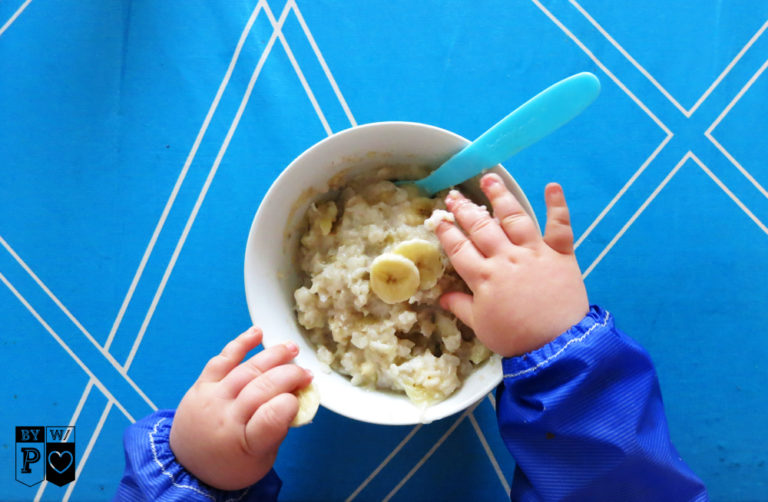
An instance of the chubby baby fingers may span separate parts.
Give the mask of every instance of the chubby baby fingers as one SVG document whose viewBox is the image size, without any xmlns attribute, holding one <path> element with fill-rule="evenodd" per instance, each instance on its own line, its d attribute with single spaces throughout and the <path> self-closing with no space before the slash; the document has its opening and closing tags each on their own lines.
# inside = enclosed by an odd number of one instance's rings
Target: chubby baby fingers
<svg viewBox="0 0 768 502">
<path fill-rule="evenodd" d="M 258 328 L 252 327 L 228 343 L 219 354 L 210 359 L 204 368 L 198 380 L 206 382 L 213 382 L 221 380 L 241 362 L 248 352 L 260 344 L 262 340 L 262 331 Z"/>
<path fill-rule="evenodd" d="M 492 218 L 487 209 L 478 206 L 455 190 L 451 190 L 446 198 L 446 204 L 448 208 L 454 215 L 457 221 L 480 252 L 487 256 L 492 255 L 509 245 L 508 238 L 500 227 L 498 222 Z"/>
<path fill-rule="evenodd" d="M 540 236 L 535 224 L 521 204 L 507 188 L 500 177 L 494 173 L 490 173 L 483 176 L 480 183 L 482 190 L 488 198 L 492 205 L 494 217 L 499 221 L 502 228 L 512 243 L 517 245 L 524 246 L 539 242 Z"/>
<path fill-rule="evenodd" d="M 292 342 L 275 345 L 263 350 L 252 357 L 235 368 L 221 380 L 224 392 L 230 397 L 236 397 L 246 385 L 272 368 L 291 362 L 298 353 L 298 346 Z"/>
<path fill-rule="evenodd" d="M 278 395 L 293 392 L 308 385 L 312 379 L 311 373 L 294 364 L 285 364 L 271 369 L 247 384 L 237 396 L 234 403 L 236 418 L 242 423 L 247 423 L 252 415 L 258 411 L 260 407 Z M 294 418 L 295 414 L 289 418 L 288 423 Z"/>
<path fill-rule="evenodd" d="M 299 409 L 299 403 L 297 397 L 292 394 L 283 393 L 275 396 L 260 406 L 247 422 L 245 430 L 245 434 L 248 450 L 253 454 L 258 453 L 269 452 L 276 454 L 279 447 L 286 436 L 292 421 Z"/>
<path fill-rule="evenodd" d="M 440 298 L 440 304 L 442 308 L 451 312 L 467 326 L 474 330 L 473 309 L 473 297 L 467 293 L 459 292 L 450 292 L 443 294 Z"/>
<path fill-rule="evenodd" d="M 457 226 L 446 221 L 442 221 L 435 230 L 435 232 L 441 244 L 457 273 L 461 276 L 471 289 L 477 278 L 477 271 L 485 258 Z"/>
</svg>

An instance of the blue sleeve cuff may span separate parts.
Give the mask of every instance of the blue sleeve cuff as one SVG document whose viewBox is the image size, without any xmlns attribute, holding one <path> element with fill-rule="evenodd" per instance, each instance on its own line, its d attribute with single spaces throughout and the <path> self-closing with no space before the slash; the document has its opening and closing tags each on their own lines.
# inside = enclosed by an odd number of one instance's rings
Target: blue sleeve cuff
<svg viewBox="0 0 768 502">
<path fill-rule="evenodd" d="M 503 376 L 505 380 L 517 378 L 536 373 L 548 366 L 568 351 L 572 346 L 590 344 L 594 341 L 589 338 L 598 338 L 599 334 L 613 333 L 613 319 L 609 313 L 597 306 L 593 305 L 585 317 L 578 323 L 546 345 L 534 351 L 518 356 L 502 359 Z"/>
<path fill-rule="evenodd" d="M 174 501 L 179 500 L 209 502 L 228 501 L 226 502 L 276 500 L 282 484 L 273 469 L 257 483 L 245 489 L 232 491 L 224 491 L 211 487 L 200 481 L 179 463 L 170 447 L 169 437 L 174 414 L 174 410 L 161 410 L 131 425 L 124 434 L 124 442 L 126 462 L 125 473 L 115 497 L 118 501 Z"/>
</svg>

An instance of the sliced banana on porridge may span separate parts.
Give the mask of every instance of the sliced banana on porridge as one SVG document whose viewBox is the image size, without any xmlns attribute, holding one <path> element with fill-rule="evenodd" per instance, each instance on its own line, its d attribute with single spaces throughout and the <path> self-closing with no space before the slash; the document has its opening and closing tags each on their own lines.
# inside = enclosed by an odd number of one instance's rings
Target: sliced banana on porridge
<svg viewBox="0 0 768 502">
<path fill-rule="evenodd" d="M 407 300 L 418 291 L 420 284 L 419 270 L 413 261 L 399 254 L 391 253 L 384 253 L 374 259 L 370 267 L 370 286 L 374 293 L 385 303 L 394 304 Z"/>
<path fill-rule="evenodd" d="M 305 425 L 311 422 L 315 415 L 319 407 L 320 399 L 319 393 L 313 383 L 312 383 L 295 393 L 298 399 L 299 409 L 296 416 L 291 423 L 291 427 L 297 427 Z"/>
<path fill-rule="evenodd" d="M 420 279 L 420 290 L 428 289 L 434 286 L 443 274 L 444 268 L 440 249 L 433 243 L 423 239 L 412 239 L 403 242 L 393 249 L 393 253 L 401 255 L 410 260 L 415 264 L 419 271 Z"/>
</svg>

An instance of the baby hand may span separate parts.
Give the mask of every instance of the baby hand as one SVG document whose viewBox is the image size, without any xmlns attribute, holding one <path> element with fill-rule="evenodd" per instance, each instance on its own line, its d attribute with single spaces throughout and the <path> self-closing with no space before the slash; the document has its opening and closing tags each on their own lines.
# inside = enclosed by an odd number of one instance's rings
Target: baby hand
<svg viewBox="0 0 768 502">
<path fill-rule="evenodd" d="M 245 362 L 240 363 L 247 353 L 261 343 L 262 333 L 258 328 L 251 328 L 226 345 L 222 352 L 208 362 L 198 379 L 185 395 L 176 412 L 170 435 L 170 446 L 180 464 L 200 480 L 218 489 L 233 490 L 252 485 L 267 474 L 275 461 L 279 446 L 287 434 L 290 424 L 298 410 L 298 401 L 292 392 L 309 384 L 312 378 L 311 373 L 289 362 L 298 354 L 298 347 L 292 343 L 275 346 L 260 352 Z"/>
<path fill-rule="evenodd" d="M 560 185 L 551 182 L 545 189 L 547 220 L 544 237 L 539 234 L 533 221 L 496 174 L 487 174 L 481 180 L 481 188 L 491 202 L 494 217 L 455 191 L 450 191 L 445 203 L 467 235 L 453 224 L 444 221 L 436 229 L 437 235 L 457 272 L 466 282 L 473 294 L 450 292 L 441 297 L 441 305 L 452 312 L 475 332 L 476 336 L 491 350 L 507 357 L 520 355 L 542 347 L 582 319 L 589 310 L 587 295 L 573 248 L 573 237 L 567 205 Z"/>
</svg>

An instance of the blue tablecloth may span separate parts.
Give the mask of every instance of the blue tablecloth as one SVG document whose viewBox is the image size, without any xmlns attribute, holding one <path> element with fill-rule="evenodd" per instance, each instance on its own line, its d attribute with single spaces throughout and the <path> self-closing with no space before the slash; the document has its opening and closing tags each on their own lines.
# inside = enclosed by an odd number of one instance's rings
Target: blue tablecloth
<svg viewBox="0 0 768 502">
<path fill-rule="evenodd" d="M 110 498 L 123 471 L 122 432 L 129 423 L 157 408 L 174 407 L 209 357 L 250 324 L 243 293 L 242 260 L 249 224 L 268 186 L 293 158 L 324 136 L 357 124 L 390 119 L 431 123 L 472 138 L 535 93 L 569 74 L 592 70 L 604 85 L 598 101 L 572 123 L 506 163 L 543 219 L 542 191 L 547 181 L 561 181 L 569 201 L 590 300 L 612 311 L 620 327 L 648 348 L 658 368 L 673 439 L 683 457 L 706 482 L 714 500 L 756 500 L 768 498 L 768 307 L 768 168 L 766 164 L 768 116 L 768 2 L 541 0 L 457 2 L 424 1 L 196 0 L 174 2 L 78 0 L 3 0 L 0 6 L 0 365 L 4 368 L 0 386 L 0 499 L 95 500 Z M 354 422 L 322 409 L 313 425 L 290 432 L 275 466 L 284 480 L 283 500 L 505 500 L 514 464 L 500 440 L 490 398 L 469 412 L 421 427 L 383 427 Z M 15 426 L 76 426 L 77 481 L 61 487 L 48 483 L 28 487 L 15 480 Z"/>
</svg>

